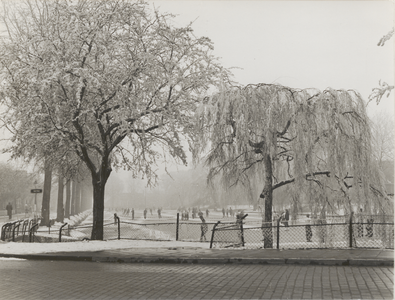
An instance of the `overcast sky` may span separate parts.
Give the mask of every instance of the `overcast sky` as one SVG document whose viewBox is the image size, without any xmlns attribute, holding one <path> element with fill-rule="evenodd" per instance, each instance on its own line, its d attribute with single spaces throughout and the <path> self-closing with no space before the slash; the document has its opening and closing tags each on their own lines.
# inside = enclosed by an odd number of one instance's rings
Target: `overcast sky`
<svg viewBox="0 0 395 300">
<path fill-rule="evenodd" d="M 328 87 L 339 89 L 354 89 L 360 92 L 364 99 L 367 99 L 373 87 L 377 86 L 380 79 L 393 85 L 394 77 L 394 38 L 386 43 L 384 47 L 377 46 L 378 41 L 392 29 L 394 22 L 394 2 L 386 1 L 150 1 L 159 11 L 177 14 L 174 25 L 183 26 L 194 20 L 192 27 L 197 36 L 208 36 L 214 43 L 214 55 L 220 57 L 224 66 L 242 68 L 233 70 L 236 81 L 242 84 L 257 83 L 277 83 L 297 88 L 317 88 L 322 90 Z M 394 97 L 383 99 L 381 106 L 394 113 Z M 375 105 L 369 104 L 369 110 L 376 110 Z"/>
</svg>

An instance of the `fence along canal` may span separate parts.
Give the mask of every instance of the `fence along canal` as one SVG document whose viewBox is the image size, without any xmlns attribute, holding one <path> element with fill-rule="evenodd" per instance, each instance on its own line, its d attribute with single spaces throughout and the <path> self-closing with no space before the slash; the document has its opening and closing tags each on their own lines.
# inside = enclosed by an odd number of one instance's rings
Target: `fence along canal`
<svg viewBox="0 0 395 300">
<path fill-rule="evenodd" d="M 269 239 L 273 249 L 303 249 L 326 248 L 369 248 L 394 249 L 394 223 L 327 223 L 326 220 L 317 220 L 315 224 L 281 226 L 279 221 L 275 226 L 271 223 L 263 225 L 253 225 L 246 223 L 240 225 L 236 224 L 232 225 L 218 223 L 213 234 L 211 248 L 221 248 L 238 247 L 246 249 L 251 249 L 264 248 L 264 239 Z"/>
<path fill-rule="evenodd" d="M 367 216 L 358 220 L 344 216 L 322 220 L 313 219 L 309 224 L 303 224 L 303 220 L 299 220 L 294 224 L 287 226 L 278 221 L 271 223 L 262 223 L 255 221 L 248 221 L 247 217 L 241 222 L 206 222 L 207 230 L 202 240 L 202 223 L 198 221 L 163 220 L 156 222 L 152 220 L 145 223 L 135 222 L 128 217 L 117 217 L 104 225 L 104 240 L 120 239 L 141 240 L 198 242 L 199 241 L 210 242 L 210 248 L 234 248 L 253 249 L 264 248 L 264 239 L 270 239 L 273 248 L 281 249 L 346 248 L 371 248 L 394 249 L 394 225 L 392 216 Z M 69 242 L 90 239 L 92 225 L 74 226 L 64 224 L 58 229 L 53 228 L 52 232 L 53 238 L 51 239 L 47 227 L 39 228 L 35 227 L 32 233 L 25 229 L 20 230 L 25 219 L 20 221 L 6 224 L 2 227 L 1 240 L 11 240 L 21 242 L 47 242 L 51 240 L 57 242 Z M 33 238 L 24 235 L 33 234 Z"/>
</svg>

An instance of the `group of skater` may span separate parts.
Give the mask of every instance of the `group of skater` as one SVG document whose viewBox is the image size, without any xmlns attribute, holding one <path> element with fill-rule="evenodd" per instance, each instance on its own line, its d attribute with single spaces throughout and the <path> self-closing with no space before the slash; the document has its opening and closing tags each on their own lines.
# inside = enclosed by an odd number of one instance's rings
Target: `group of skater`
<svg viewBox="0 0 395 300">
<path fill-rule="evenodd" d="M 228 207 L 230 208 L 222 208 L 223 219 L 224 218 L 226 217 L 224 216 L 229 217 L 235 217 L 235 211 L 236 210 L 232 209 L 232 207 Z"/>
<path fill-rule="evenodd" d="M 181 211 L 181 220 L 184 221 L 188 221 L 189 219 L 189 215 L 191 214 L 192 219 L 194 219 L 198 217 L 205 215 L 199 207 L 195 207 L 189 208 L 179 207 L 177 211 L 179 214 Z M 206 218 L 208 218 L 210 212 L 208 208 L 205 209 L 205 214 Z"/>
<path fill-rule="evenodd" d="M 134 208 L 126 208 L 122 210 L 123 215 L 126 216 L 131 216 L 132 220 L 136 219 L 135 218 L 135 212 Z M 144 219 L 147 219 L 148 213 L 149 210 L 150 215 L 153 216 L 153 211 L 156 209 L 150 208 L 145 208 L 143 211 L 143 215 Z M 162 218 L 162 209 L 161 207 L 157 209 L 156 212 L 159 219 Z"/>
<path fill-rule="evenodd" d="M 289 227 L 289 223 L 290 217 L 289 209 L 286 209 L 280 213 L 274 211 L 272 217 L 273 225 L 275 226 L 279 225 L 287 227 Z M 313 231 L 312 231 L 310 214 L 306 215 L 305 225 L 306 241 L 308 242 L 312 242 Z M 320 228 L 321 231 L 325 228 Z M 321 238 L 322 242 L 324 241 L 323 237 L 322 239 Z M 287 230 L 289 229 L 284 229 Z"/>
<path fill-rule="evenodd" d="M 361 208 L 359 212 L 355 217 L 354 212 L 351 213 L 350 218 L 350 223 L 356 223 L 356 232 L 353 232 L 353 236 L 355 237 L 361 238 L 365 237 L 369 238 L 373 237 L 373 228 L 374 220 L 372 216 L 367 216 L 363 214 L 363 210 Z M 312 242 L 313 233 L 312 228 L 312 223 L 317 226 L 316 231 L 318 234 L 318 239 L 320 243 L 325 243 L 326 233 L 327 235 L 326 229 L 327 230 L 326 226 L 327 222 L 326 219 L 320 219 L 314 218 L 312 219 L 310 214 L 306 214 L 305 225 L 306 238 L 307 242 Z M 349 230 L 347 226 L 345 235 L 349 235 Z M 366 225 L 364 229 L 364 224 Z"/>
<path fill-rule="evenodd" d="M 359 213 L 356 217 L 357 225 L 357 237 L 361 238 L 365 236 L 368 237 L 373 237 L 373 226 L 374 220 L 371 215 L 367 217 L 365 222 L 365 216 L 363 213 L 363 209 L 360 209 Z M 364 234 L 364 223 L 367 223 L 366 224 L 366 234 Z M 351 215 L 351 218 L 355 217 L 354 216 L 353 212 Z"/>
<path fill-rule="evenodd" d="M 289 222 L 290 216 L 289 211 L 290 210 L 286 209 L 280 214 L 275 211 L 273 213 L 273 217 L 272 215 L 273 222 L 279 222 L 286 227 L 289 227 Z"/>
</svg>

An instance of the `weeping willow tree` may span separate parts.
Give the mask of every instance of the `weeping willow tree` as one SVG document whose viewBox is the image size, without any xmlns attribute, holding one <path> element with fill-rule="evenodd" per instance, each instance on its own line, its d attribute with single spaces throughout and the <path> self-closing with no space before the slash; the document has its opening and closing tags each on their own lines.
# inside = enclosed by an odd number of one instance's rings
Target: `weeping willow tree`
<svg viewBox="0 0 395 300">
<path fill-rule="evenodd" d="M 194 154 L 196 158 L 204 152 L 206 164 L 210 167 L 209 180 L 219 174 L 226 186 L 248 182 L 253 179 L 261 184 L 261 190 L 258 203 L 264 207 L 262 217 L 268 228 L 264 237 L 264 248 L 272 248 L 272 235 L 270 223 L 272 219 L 273 191 L 283 186 L 293 195 L 294 202 L 299 198 L 294 196 L 304 194 L 312 210 L 324 217 L 327 210 L 339 205 L 349 212 L 358 207 L 364 207 L 366 212 L 375 213 L 379 211 L 384 213 L 389 203 L 381 183 L 381 179 L 371 155 L 371 134 L 369 122 L 365 109 L 366 104 L 358 93 L 351 91 L 328 89 L 324 91 L 313 89 L 300 90 L 274 84 L 258 84 L 224 89 L 213 96 L 205 99 L 197 113 L 198 134 Z"/>
</svg>

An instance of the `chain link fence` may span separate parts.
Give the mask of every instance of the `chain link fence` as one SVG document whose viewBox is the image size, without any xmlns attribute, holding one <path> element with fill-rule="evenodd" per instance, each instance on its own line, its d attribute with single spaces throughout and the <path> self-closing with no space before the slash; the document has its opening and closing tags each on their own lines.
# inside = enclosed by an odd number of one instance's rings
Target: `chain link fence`
<svg viewBox="0 0 395 300">
<path fill-rule="evenodd" d="M 331 223 L 326 220 L 314 220 L 313 222 L 302 225 L 293 225 L 283 226 L 279 220 L 275 224 L 271 223 L 264 223 L 259 226 L 253 225 L 247 223 L 241 224 L 223 224 L 219 223 L 214 229 L 213 237 L 211 248 L 241 247 L 245 249 L 271 248 L 282 249 L 330 248 L 385 248 L 394 249 L 394 223 L 376 223 L 371 221 L 364 223 Z"/>
<path fill-rule="evenodd" d="M 197 220 L 184 221 L 167 219 L 157 220 L 151 219 L 135 221 L 127 216 L 120 218 L 116 215 L 112 218 L 107 218 L 103 227 L 103 240 L 121 239 L 165 241 L 210 242 L 210 248 L 221 248 L 236 247 L 248 249 L 268 248 L 287 249 L 328 248 L 381 248 L 394 249 L 394 225 L 392 216 L 362 215 L 329 217 L 323 220 L 300 218 L 293 222 L 284 223 L 279 220 L 268 223 L 262 223 L 256 220 L 241 220 L 221 222 L 201 222 Z M 44 228 L 38 228 L 37 220 L 20 220 L 15 222 L 5 224 L 2 228 L 1 239 L 7 241 L 43 242 L 56 241 L 67 242 L 89 240 L 92 232 L 92 225 L 73 226 L 65 224 L 58 229 Z"/>
</svg>

